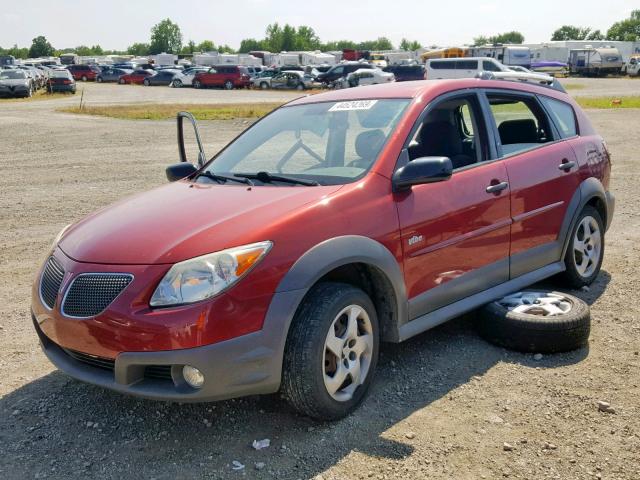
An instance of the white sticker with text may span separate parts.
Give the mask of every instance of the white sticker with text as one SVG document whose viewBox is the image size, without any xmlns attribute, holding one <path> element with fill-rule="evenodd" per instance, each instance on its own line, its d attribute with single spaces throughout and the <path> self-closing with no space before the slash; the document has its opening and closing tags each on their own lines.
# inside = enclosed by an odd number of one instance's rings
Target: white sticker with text
<svg viewBox="0 0 640 480">
<path fill-rule="evenodd" d="M 365 110 L 370 110 L 377 102 L 377 100 L 359 100 L 355 101 L 351 101 L 339 102 L 332 106 L 329 110 L 329 112 L 342 111 Z"/>
</svg>

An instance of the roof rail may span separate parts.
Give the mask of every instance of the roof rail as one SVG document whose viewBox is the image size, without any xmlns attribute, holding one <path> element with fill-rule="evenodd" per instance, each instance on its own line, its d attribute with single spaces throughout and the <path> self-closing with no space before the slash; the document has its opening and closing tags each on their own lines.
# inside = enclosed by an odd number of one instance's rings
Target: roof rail
<svg viewBox="0 0 640 480">
<path fill-rule="evenodd" d="M 499 72 L 481 71 L 475 77 L 482 80 L 501 80 L 527 82 L 532 83 L 566 93 L 566 91 L 557 79 L 551 76 L 544 74 L 537 73 L 515 72 L 517 71 L 509 72 L 505 71 Z"/>
</svg>

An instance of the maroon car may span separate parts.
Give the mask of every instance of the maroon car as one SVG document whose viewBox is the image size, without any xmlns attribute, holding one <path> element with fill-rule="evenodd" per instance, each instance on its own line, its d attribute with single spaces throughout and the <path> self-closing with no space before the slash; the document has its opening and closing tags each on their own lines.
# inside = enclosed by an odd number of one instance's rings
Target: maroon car
<svg viewBox="0 0 640 480">
<path fill-rule="evenodd" d="M 92 65 L 70 65 L 66 68 L 73 75 L 74 80 L 87 81 L 91 80 L 95 80 L 97 76 L 101 71 L 99 67 Z"/>
<path fill-rule="evenodd" d="M 197 72 L 192 83 L 195 88 L 216 87 L 221 87 L 230 90 L 236 88 L 245 88 L 251 86 L 249 70 L 243 66 L 235 66 L 224 65 L 220 66 L 215 66 L 211 68 L 206 72 Z"/>
<path fill-rule="evenodd" d="M 561 285 L 576 288 L 593 283 L 603 261 L 605 234 L 613 216 L 614 198 L 609 190 L 611 164 L 607 147 L 577 103 L 560 88 L 506 80 L 463 79 L 394 83 L 334 91 L 296 99 L 256 122 L 208 162 L 201 146 L 198 164 L 187 163 L 181 122 L 178 131 L 181 162 L 166 168 L 170 184 L 117 202 L 60 231 L 32 289 L 32 318 L 46 355 L 59 368 L 77 379 L 142 397 L 183 402 L 207 401 L 280 391 L 300 411 L 315 418 L 334 419 L 350 413 L 363 399 L 373 379 L 382 342 L 401 342 L 475 308 L 495 302 L 549 276 L 562 275 Z M 509 301 L 528 309 L 520 329 L 502 333 L 522 335 L 527 342 L 539 342 L 543 331 L 550 350 L 578 348 L 589 334 L 565 316 L 581 308 L 567 296 L 551 314 L 552 295 L 510 295 Z"/>
</svg>

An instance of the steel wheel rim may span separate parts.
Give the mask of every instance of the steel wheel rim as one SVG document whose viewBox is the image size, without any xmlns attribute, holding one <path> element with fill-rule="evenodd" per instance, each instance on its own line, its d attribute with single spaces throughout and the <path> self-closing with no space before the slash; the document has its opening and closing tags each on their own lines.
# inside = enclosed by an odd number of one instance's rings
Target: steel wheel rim
<svg viewBox="0 0 640 480">
<path fill-rule="evenodd" d="M 599 225 L 595 218 L 591 216 L 584 216 L 580 222 L 574 235 L 573 244 L 573 254 L 574 264 L 577 272 L 581 277 L 586 278 L 590 277 L 596 270 L 599 264 L 602 248 L 602 239 Z"/>
<path fill-rule="evenodd" d="M 325 340 L 323 354 L 323 378 L 325 387 L 330 396 L 336 401 L 343 402 L 351 400 L 358 387 L 363 384 L 367 377 L 370 369 L 374 346 L 372 325 L 369 316 L 363 307 L 356 305 L 349 305 L 340 311 L 331 324 Z"/>
<path fill-rule="evenodd" d="M 498 304 L 511 312 L 546 317 L 553 317 L 564 314 L 569 313 L 573 306 L 573 302 L 568 298 L 562 294 L 547 292 L 542 292 L 529 291 L 525 292 L 518 292 L 504 297 L 496 302 Z"/>
</svg>

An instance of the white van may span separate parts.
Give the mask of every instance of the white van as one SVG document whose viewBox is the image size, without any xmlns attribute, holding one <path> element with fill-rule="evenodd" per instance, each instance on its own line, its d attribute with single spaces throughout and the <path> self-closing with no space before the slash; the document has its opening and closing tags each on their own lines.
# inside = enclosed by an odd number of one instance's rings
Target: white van
<svg viewBox="0 0 640 480">
<path fill-rule="evenodd" d="M 445 79 L 468 78 L 474 78 L 479 73 L 484 71 L 495 72 L 507 72 L 511 70 L 496 59 L 483 57 L 465 57 L 461 58 L 447 58 L 431 59 L 426 62 L 425 71 L 425 79 Z"/>
</svg>

